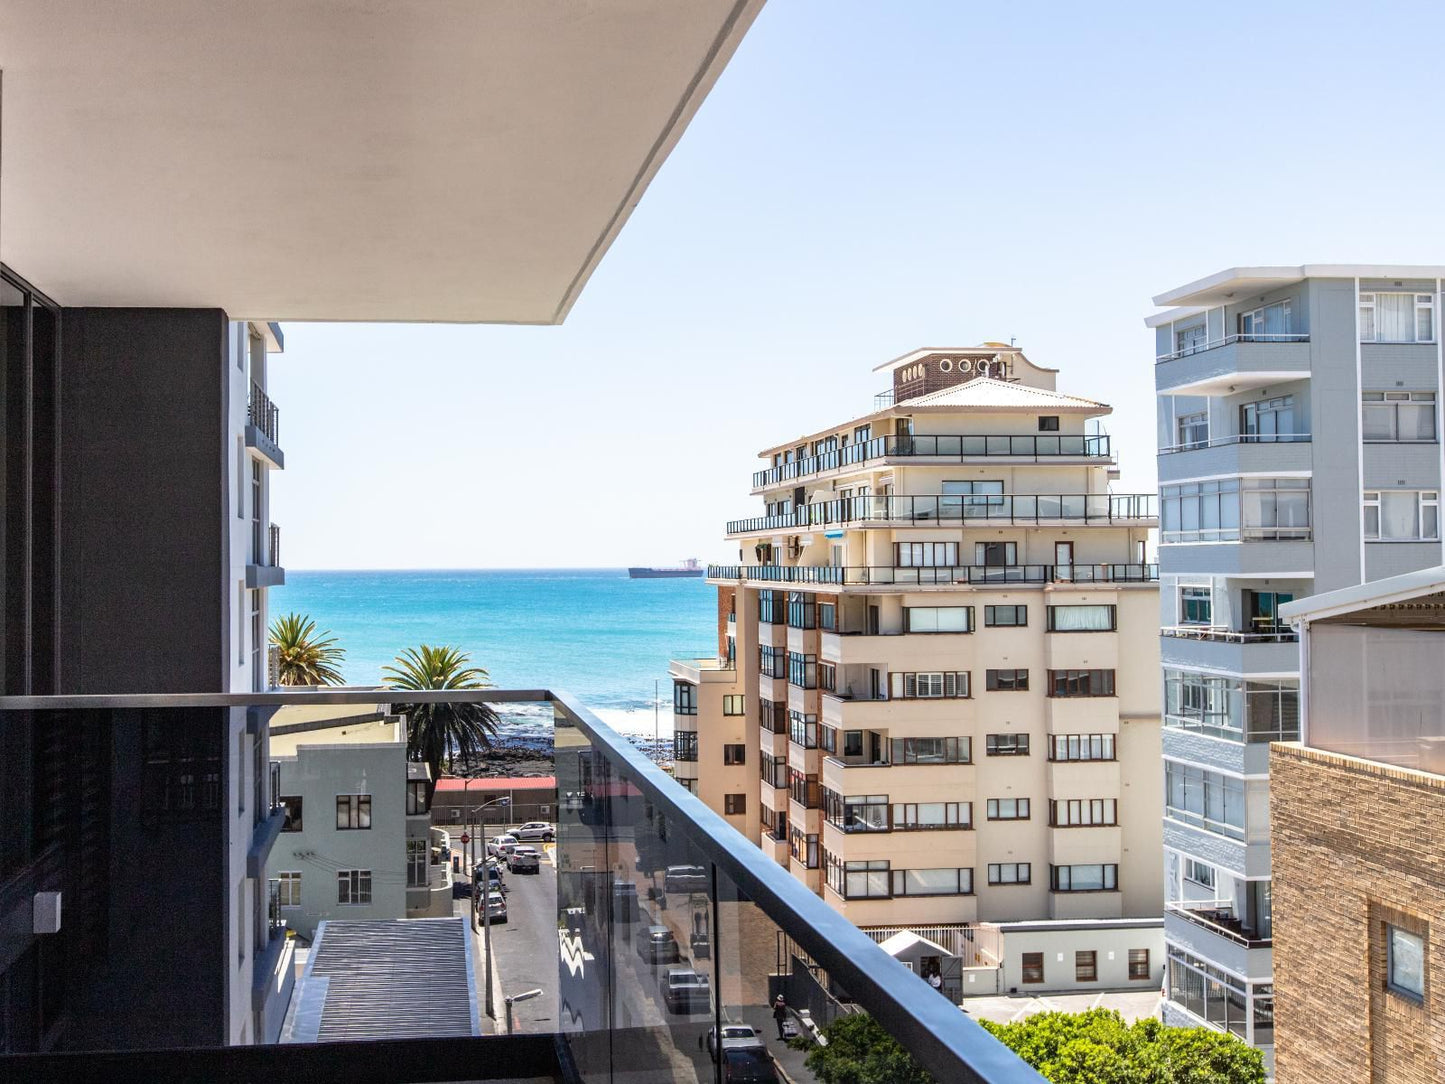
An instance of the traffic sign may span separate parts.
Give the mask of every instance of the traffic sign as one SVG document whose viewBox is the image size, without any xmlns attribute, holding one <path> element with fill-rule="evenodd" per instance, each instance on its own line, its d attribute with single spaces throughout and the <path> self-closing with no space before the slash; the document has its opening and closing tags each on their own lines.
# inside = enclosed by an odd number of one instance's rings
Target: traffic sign
<svg viewBox="0 0 1445 1084">
<path fill-rule="evenodd" d="M 470 835 L 464 832 L 460 838 L 460 842 L 464 845 L 469 844 L 470 840 Z"/>
</svg>

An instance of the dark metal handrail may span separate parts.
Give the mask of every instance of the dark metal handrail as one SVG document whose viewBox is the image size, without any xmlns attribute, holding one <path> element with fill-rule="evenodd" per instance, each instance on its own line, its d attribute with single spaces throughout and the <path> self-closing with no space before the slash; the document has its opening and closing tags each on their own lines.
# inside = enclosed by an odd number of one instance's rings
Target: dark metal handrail
<svg viewBox="0 0 1445 1084">
<path fill-rule="evenodd" d="M 1308 343 L 1310 339 L 1309 333 L 1239 333 L 1225 336 L 1219 339 L 1211 340 L 1179 349 L 1157 356 L 1156 363 L 1161 363 L 1201 353 L 1238 342 L 1267 344 L 1280 343 Z"/>
<path fill-rule="evenodd" d="M 899 435 L 881 436 L 780 464 L 753 474 L 753 488 L 775 485 L 842 467 L 890 457 L 921 457 L 960 460 L 995 457 L 1038 459 L 1069 457 L 1108 460 L 1112 459 L 1110 439 L 1107 435 L 1057 434 L 967 434 L 963 435 Z"/>
<path fill-rule="evenodd" d="M 272 522 L 269 526 L 268 535 L 268 562 L 271 567 L 281 567 L 279 551 L 280 527 Z"/>
<path fill-rule="evenodd" d="M 871 523 L 975 524 L 980 523 L 1066 523 L 1151 524 L 1158 519 L 1156 494 L 1098 494 L 1006 494 L 871 495 L 813 503 L 784 514 L 729 521 L 725 527 L 728 535 L 788 529 Z"/>
<path fill-rule="evenodd" d="M 248 423 L 255 427 L 274 444 L 279 444 L 279 411 L 259 385 L 253 382 L 250 387 L 250 393 L 248 401 Z"/>
<path fill-rule="evenodd" d="M 1161 627 L 1161 635 L 1172 638 L 1244 644 L 1255 643 L 1292 643 L 1298 640 L 1298 632 L 1286 626 L 1272 627 L 1266 631 L 1238 631 L 1218 626 L 1196 625 L 1180 625 Z"/>
<path fill-rule="evenodd" d="M 905 567 L 887 566 L 848 566 L 708 565 L 708 578 L 827 585 L 924 585 L 1024 583 L 1158 582 L 1158 565 L 1153 563 L 1108 564 Z"/>
</svg>

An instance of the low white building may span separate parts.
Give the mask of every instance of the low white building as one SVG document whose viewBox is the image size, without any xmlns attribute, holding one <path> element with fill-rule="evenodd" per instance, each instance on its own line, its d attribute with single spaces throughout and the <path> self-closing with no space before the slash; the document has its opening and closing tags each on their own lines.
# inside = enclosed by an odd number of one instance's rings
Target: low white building
<svg viewBox="0 0 1445 1084">
<path fill-rule="evenodd" d="M 271 755 L 279 766 L 279 795 L 288 820 L 270 854 L 266 872 L 280 917 L 302 937 L 312 938 L 319 922 L 450 916 L 452 887 L 447 832 L 432 828 L 427 799 L 428 766 L 408 761 L 405 717 L 349 706 L 319 705 L 280 708 L 270 724 Z"/>
</svg>

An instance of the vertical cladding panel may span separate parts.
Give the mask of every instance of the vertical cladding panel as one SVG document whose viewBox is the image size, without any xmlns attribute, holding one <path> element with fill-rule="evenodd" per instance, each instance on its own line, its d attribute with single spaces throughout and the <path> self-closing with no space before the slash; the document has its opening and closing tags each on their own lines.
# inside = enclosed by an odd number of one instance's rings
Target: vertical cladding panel
<svg viewBox="0 0 1445 1084">
<path fill-rule="evenodd" d="M 63 693 L 88 693 L 229 691 L 229 670 L 226 657 L 227 579 L 226 317 L 220 310 L 66 309 L 63 315 L 62 487 L 66 494 L 62 525 L 62 583 Z"/>
</svg>

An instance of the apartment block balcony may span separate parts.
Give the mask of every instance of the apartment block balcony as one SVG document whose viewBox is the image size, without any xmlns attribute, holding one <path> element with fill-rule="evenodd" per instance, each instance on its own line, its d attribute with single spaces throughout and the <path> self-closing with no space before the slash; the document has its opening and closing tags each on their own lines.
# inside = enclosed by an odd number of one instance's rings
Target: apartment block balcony
<svg viewBox="0 0 1445 1084">
<path fill-rule="evenodd" d="M 284 469 L 284 455 L 279 446 L 279 411 L 259 385 L 253 382 L 250 387 L 244 436 L 246 446 L 254 451 L 276 469 Z"/>
<path fill-rule="evenodd" d="M 863 464 L 892 460 L 938 463 L 999 462 L 1084 462 L 1105 464 L 1114 462 L 1108 435 L 1026 434 L 1022 435 L 970 434 L 957 435 L 883 436 L 799 459 L 753 473 L 752 480 L 754 492 L 790 485 L 795 480 L 841 471 Z"/>
<path fill-rule="evenodd" d="M 1237 674 L 1272 674 L 1296 671 L 1299 665 L 1297 634 L 1290 627 L 1263 622 L 1245 631 L 1210 625 L 1175 625 L 1161 628 L 1163 658 L 1167 663 Z"/>
<path fill-rule="evenodd" d="M 670 660 L 668 673 L 675 679 L 697 685 L 716 682 L 731 684 L 737 680 L 737 672 L 733 661 L 723 657 L 709 657 L 689 660 Z"/>
<path fill-rule="evenodd" d="M 1312 468 L 1312 436 L 1308 433 L 1282 434 L 1232 434 L 1160 448 L 1158 463 L 1160 482 L 1166 483 L 1179 479 L 1284 472 L 1307 471 Z"/>
<path fill-rule="evenodd" d="M 279 550 L 280 528 L 273 522 L 263 534 L 258 520 L 253 522 L 252 543 L 252 560 L 247 564 L 245 576 L 246 587 L 250 589 L 278 586 L 285 584 L 285 571 L 281 564 Z"/>
<path fill-rule="evenodd" d="M 810 504 L 784 514 L 729 521 L 725 531 L 729 537 L 785 531 L 807 531 L 827 527 L 900 527 L 938 525 L 1038 525 L 1157 526 L 1158 510 L 1155 494 L 1083 494 L 898 495 L 854 497 Z"/>
<path fill-rule="evenodd" d="M 1240 923 L 1232 901 L 1166 901 L 1164 913 L 1164 932 L 1167 943 L 1237 974 L 1253 978 L 1272 975 L 1272 938 Z"/>
<path fill-rule="evenodd" d="M 1186 395 L 1218 395 L 1308 378 L 1312 369 L 1309 334 L 1297 333 L 1260 334 L 1232 335 L 1159 356 L 1156 360 L 1156 390 L 1161 394 Z"/>
<path fill-rule="evenodd" d="M 792 943 L 828 973 L 830 988 L 879 1021 L 936 1079 L 984 1084 L 1041 1084 L 1043 1079 L 815 894 L 818 870 L 800 870 L 774 833 L 766 854 L 575 700 L 547 691 L 474 690 L 408 691 L 329 689 L 236 695 L 7 698 L 0 701 L 5 723 L 41 732 L 114 734 L 122 750 L 139 746 L 138 727 L 147 727 L 146 779 L 138 802 L 100 801 L 113 837 L 140 840 L 148 864 L 144 894 L 124 880 L 103 879 L 72 904 L 80 933 L 88 911 L 114 926 L 148 922 L 155 891 L 189 888 L 188 906 L 214 912 L 225 908 L 232 892 L 222 852 L 208 857 L 172 847 L 141 822 L 168 796 L 169 762 L 157 759 L 156 735 L 173 735 L 193 754 L 195 736 L 217 732 L 236 707 L 269 711 L 285 704 L 539 703 L 554 717 L 558 791 L 581 798 L 558 809 L 556 903 L 557 933 L 552 988 L 569 1013 L 563 1033 L 484 1036 L 477 999 L 461 1001 L 462 1024 L 450 1019 L 429 1037 L 424 994 L 397 986 L 393 973 L 358 976 L 389 984 L 384 1014 L 328 1002 L 325 1012 L 375 1022 L 351 1028 L 345 1038 L 281 1045 L 0 1056 L 0 1078 L 55 1080 L 67 1077 L 201 1079 L 337 1076 L 359 1079 L 575 1079 L 563 1066 L 583 1066 L 589 1081 L 632 1080 L 640 1074 L 686 1082 L 712 1081 L 718 1070 L 697 1055 L 697 1037 L 732 1020 L 767 1020 L 772 995 L 781 990 L 793 1005 L 806 1002 L 790 966 L 756 947 Z M 698 868 L 676 940 L 690 954 L 679 962 L 694 978 L 682 1003 L 655 977 L 639 983 L 635 960 L 612 953 L 641 908 L 616 907 L 617 900 L 656 900 L 661 871 L 677 867 Z M 147 1009 L 196 979 L 195 958 L 157 957 L 144 946 L 112 941 L 98 947 L 97 971 L 106 995 Z M 271 995 L 295 970 L 286 958 L 284 930 L 273 922 L 254 982 L 267 1019 L 279 1020 L 287 999 Z M 818 782 L 800 779 L 790 793 L 788 827 L 821 834 Z M 119 764 L 105 787 L 134 793 L 130 767 Z M 213 753 L 223 778 L 234 749 L 217 740 Z M 714 931 L 703 952 L 689 933 L 695 928 Z M 84 830 L 61 836 L 60 847 L 81 846 Z M 673 911 L 657 910 L 657 920 L 675 926 Z M 202 821 L 216 820 L 208 805 L 194 810 Z M 225 804 L 218 789 L 207 801 Z"/>
<path fill-rule="evenodd" d="M 709 565 L 707 575 L 711 581 L 741 581 L 761 585 L 777 583 L 830 586 L 900 587 L 1012 584 L 1089 583 L 1158 583 L 1159 567 L 1155 563 L 1059 564 L 937 566 L 924 567 L 864 566 Z"/>
</svg>

